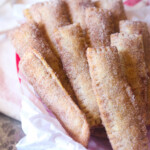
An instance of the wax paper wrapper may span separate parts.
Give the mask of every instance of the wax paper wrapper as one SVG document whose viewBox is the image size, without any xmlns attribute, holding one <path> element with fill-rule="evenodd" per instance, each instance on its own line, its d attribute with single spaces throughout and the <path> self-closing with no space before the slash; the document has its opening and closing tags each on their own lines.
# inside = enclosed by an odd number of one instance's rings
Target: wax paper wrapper
<svg viewBox="0 0 150 150">
<path fill-rule="evenodd" d="M 3 11 L 6 11 L 5 15 L 1 15 L 0 20 L 0 43 L 1 47 L 0 56 L 0 63 L 1 69 L 3 72 L 4 78 L 0 78 L 2 83 L 1 89 L 5 89 L 3 94 L 6 102 L 10 102 L 0 107 L 0 108 L 4 113 L 18 119 L 19 117 L 17 115 L 20 111 L 20 116 L 23 130 L 25 134 L 25 137 L 19 141 L 17 145 L 16 145 L 18 150 L 87 150 L 82 145 L 76 142 L 70 137 L 68 135 L 59 122 L 55 117 L 50 110 L 46 110 L 46 107 L 42 103 L 40 99 L 31 86 L 23 77 L 19 75 L 19 67 L 18 69 L 19 57 L 15 53 L 15 51 L 6 36 L 7 32 L 25 21 L 22 11 L 33 3 L 37 2 L 37 0 L 31 1 L 27 0 L 20 3 L 12 3 L 15 1 L 10 1 L 5 5 L 5 9 L 0 9 L 0 14 L 3 14 Z M 148 24 L 150 29 L 150 8 L 148 1 L 132 0 L 126 0 L 125 3 L 125 7 L 128 19 L 146 21 Z M 91 136 L 89 141 L 88 150 L 110 150 L 112 149 L 106 135 L 104 129 L 101 132 L 101 137 L 97 138 Z M 11 110 L 11 105 L 14 110 L 15 114 L 14 115 L 10 114 Z M 5 87 L 11 87 L 11 91 L 8 95 L 8 90 L 10 90 Z M 8 112 L 5 112 L 6 106 L 9 106 Z M 15 67 L 15 58 L 16 56 L 17 70 Z M 5 58 L 9 59 L 9 63 Z M 150 131 L 148 135 L 150 138 Z"/>
</svg>

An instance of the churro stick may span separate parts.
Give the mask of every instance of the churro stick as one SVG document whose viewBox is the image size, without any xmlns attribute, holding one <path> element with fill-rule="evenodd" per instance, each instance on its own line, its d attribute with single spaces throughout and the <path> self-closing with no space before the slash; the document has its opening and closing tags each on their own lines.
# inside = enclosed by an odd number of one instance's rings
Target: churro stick
<svg viewBox="0 0 150 150">
<path fill-rule="evenodd" d="M 148 101 L 148 105 L 147 120 L 147 124 L 150 124 L 150 33 L 149 35 L 147 24 L 144 22 L 139 21 L 135 21 L 123 20 L 125 21 L 120 21 L 120 32 L 124 33 L 133 34 L 141 34 L 143 38 L 144 50 L 145 54 L 145 58 L 146 64 L 148 71 L 148 77 L 149 75 L 148 82 L 148 86 L 147 90 L 148 94 L 147 97 Z"/>
<path fill-rule="evenodd" d="M 30 7 L 30 8 L 25 10 L 24 13 L 25 17 L 30 21 L 33 21 L 41 25 L 44 29 L 48 37 L 50 42 L 53 47 L 52 51 L 53 50 L 56 56 L 57 55 L 59 57 L 57 52 L 57 48 L 55 46 L 55 42 L 53 38 L 53 33 L 56 28 L 67 25 L 71 23 L 70 18 L 68 11 L 68 7 L 66 3 L 66 2 L 59 0 L 54 0 L 52 1 L 40 3 L 35 4 Z"/>
<path fill-rule="evenodd" d="M 148 141 L 146 129 L 144 122 L 140 115 L 139 115 L 137 110 L 134 106 L 135 101 L 134 96 L 122 73 L 120 64 L 119 57 L 116 47 L 102 47 L 97 49 L 88 48 L 87 52 L 87 56 L 90 70 L 90 74 L 92 79 L 93 88 L 96 96 L 101 116 L 102 121 L 112 146 L 114 150 L 148 150 Z"/>
<path fill-rule="evenodd" d="M 32 49 L 28 51 L 30 52 L 25 53 L 21 61 L 19 66 L 21 71 L 30 84 L 32 85 L 40 97 L 42 101 L 47 107 L 49 109 L 53 112 L 62 125 L 73 139 L 85 146 L 87 146 L 89 137 L 89 128 L 88 124 L 84 115 L 77 106 L 72 100 L 71 98 L 65 90 L 52 69 L 46 62 L 42 56 L 41 57 L 40 53 L 33 49 Z"/>
<path fill-rule="evenodd" d="M 107 9 L 111 11 L 114 19 L 115 30 L 118 31 L 119 31 L 119 22 L 120 20 L 124 20 L 127 19 L 126 16 L 122 0 L 97 0 L 96 5 L 98 7 L 103 9 Z"/>
<path fill-rule="evenodd" d="M 147 93 L 147 74 L 145 61 L 144 54 L 144 49 L 143 45 L 142 36 L 141 35 L 133 34 L 129 34 L 117 33 L 111 35 L 111 45 L 117 47 L 120 59 L 122 65 L 122 69 L 125 76 L 129 84 L 130 85 L 135 96 L 135 100 L 136 100 L 139 111 L 141 115 L 145 122 L 146 122 L 146 117 Z"/>
<path fill-rule="evenodd" d="M 73 22 L 76 23 L 80 23 L 80 27 L 81 26 L 83 30 L 86 29 L 85 16 L 85 9 L 89 7 L 94 7 L 94 4 L 90 1 L 92 0 L 65 0 L 68 4 L 72 19 Z"/>
<path fill-rule="evenodd" d="M 81 28 L 78 24 L 74 24 L 72 25 L 71 25 L 59 28 L 55 33 L 54 37 L 55 36 L 59 50 L 59 54 L 61 58 L 63 66 L 69 78 L 76 95 L 78 104 L 81 109 L 86 115 L 88 121 L 91 127 L 100 125 L 100 121 L 99 112 L 94 93 L 92 89 L 92 84 L 91 79 L 89 73 L 88 63 L 87 63 L 85 51 L 86 51 L 85 40 Z"/>
<path fill-rule="evenodd" d="M 45 59 L 47 61 L 48 65 L 50 65 L 63 85 L 64 87 L 74 100 L 76 101 L 74 92 L 64 70 L 60 60 L 55 56 L 46 40 L 44 35 L 43 35 L 39 29 L 37 24 L 31 23 L 27 23 L 23 24 L 18 28 L 11 32 L 10 35 L 12 42 L 17 51 L 17 52 L 21 58 L 27 50 L 30 50 L 30 48 L 34 48 L 38 50 Z"/>
<path fill-rule="evenodd" d="M 86 21 L 87 33 L 90 40 L 90 43 L 93 48 L 99 48 L 101 46 L 110 46 L 110 34 L 114 33 L 113 19 L 112 16 L 111 12 L 109 10 L 105 10 L 96 8 L 92 7 L 94 8 L 87 8 L 86 11 Z"/>
</svg>

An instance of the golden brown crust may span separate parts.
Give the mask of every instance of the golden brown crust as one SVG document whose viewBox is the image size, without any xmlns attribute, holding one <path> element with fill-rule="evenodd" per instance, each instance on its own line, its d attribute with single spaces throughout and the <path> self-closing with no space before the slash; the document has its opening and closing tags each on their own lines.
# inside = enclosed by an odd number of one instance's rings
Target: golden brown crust
<svg viewBox="0 0 150 150">
<path fill-rule="evenodd" d="M 59 27 L 67 25 L 71 23 L 70 21 L 70 17 L 68 13 L 68 9 L 67 5 L 64 1 L 58 0 L 53 0 L 51 1 L 45 2 L 33 4 L 29 9 L 25 10 L 25 16 L 28 20 L 35 21 L 37 23 L 39 23 L 44 24 L 47 29 L 50 33 L 53 33 L 54 30 Z"/>
<path fill-rule="evenodd" d="M 147 118 L 148 116 L 147 123 L 148 124 L 150 124 L 150 43 L 149 45 L 150 41 L 150 33 L 149 35 L 147 24 L 144 22 L 139 21 L 135 21 L 123 20 L 124 21 L 120 21 L 120 32 L 124 33 L 133 34 L 141 34 L 143 38 L 144 50 L 145 54 L 145 58 L 146 64 L 148 71 L 148 77 L 149 75 L 148 82 L 148 86 L 147 90 L 148 94 L 147 96 L 148 100 L 148 111 Z"/>
<path fill-rule="evenodd" d="M 92 0 L 65 0 L 68 4 L 70 12 L 72 19 L 73 22 L 76 23 L 80 23 L 81 26 L 83 30 L 86 29 L 85 16 L 85 9 L 89 7 L 94 7 L 94 4 L 90 1 Z"/>
<path fill-rule="evenodd" d="M 16 49 L 16 50 L 20 57 L 22 57 L 28 48 L 29 47 L 36 48 L 42 53 L 46 55 L 50 52 L 49 56 L 50 55 L 53 55 L 50 53 L 52 53 L 50 49 L 48 44 L 44 38 L 44 36 L 41 32 L 38 25 L 35 23 L 25 23 L 23 24 L 19 27 L 15 29 L 10 32 L 10 37 L 13 44 Z"/>
<path fill-rule="evenodd" d="M 87 56 L 89 64 L 90 72 L 92 80 L 93 86 L 99 107 L 100 112 L 103 124 L 104 124 L 106 131 L 111 143 L 114 150 L 121 150 L 119 149 L 128 150 L 148 150 L 148 141 L 146 129 L 145 125 L 141 117 L 137 112 L 133 105 L 135 100 L 131 89 L 126 82 L 122 73 L 120 64 L 119 57 L 116 47 L 101 47 L 100 49 L 96 49 L 88 48 L 87 52 Z"/>
<path fill-rule="evenodd" d="M 10 33 L 10 36 L 13 44 L 16 49 L 17 52 L 21 58 L 23 58 L 22 57 L 26 51 L 31 50 L 31 48 L 36 49 L 37 49 L 40 54 L 44 57 L 47 62 L 51 67 L 54 71 L 64 87 L 71 96 L 74 101 L 76 101 L 75 95 L 72 88 L 70 83 L 67 77 L 60 60 L 55 56 L 46 40 L 44 35 L 43 35 L 38 27 L 38 25 L 34 23 L 24 23 L 26 24 L 22 24 L 21 26 Z"/>
<path fill-rule="evenodd" d="M 147 74 L 145 61 L 144 54 L 143 40 L 141 35 L 133 34 L 116 33 L 111 35 L 111 45 L 117 47 L 121 63 L 122 70 L 127 80 L 127 81 L 131 87 L 133 92 L 135 96 L 135 100 L 136 100 L 139 111 L 141 115 L 145 122 L 146 122 L 146 117 L 147 109 L 146 111 L 147 101 Z"/>
<path fill-rule="evenodd" d="M 42 100 L 42 101 L 56 116 L 63 126 L 73 139 L 74 139 L 80 143 L 85 146 L 87 146 L 89 137 L 89 128 L 88 124 L 84 115 L 72 100 L 71 98 L 62 86 L 55 73 L 49 66 L 41 55 L 37 51 L 32 49 L 30 52 L 24 54 L 23 58 L 22 58 L 19 66 L 20 66 L 21 71 L 25 77 L 34 88 Z"/>
<path fill-rule="evenodd" d="M 147 65 L 149 68 L 150 71 L 150 58 L 149 60 L 150 54 L 150 44 L 149 46 L 150 40 L 150 33 L 149 35 L 147 24 L 145 22 L 137 21 L 123 20 L 121 21 L 120 22 L 120 31 L 121 33 L 134 34 L 141 34 L 143 37 L 143 41 L 144 47 L 145 57 Z"/>
<path fill-rule="evenodd" d="M 68 11 L 68 7 L 66 3 L 66 2 L 59 0 L 51 0 L 53 1 L 39 3 L 32 5 L 29 9 L 25 10 L 24 14 L 26 18 L 30 21 L 33 21 L 39 24 L 43 27 L 45 31 L 49 40 L 49 41 L 53 47 L 53 49 L 52 49 L 55 54 L 55 55 L 59 57 L 57 52 L 57 48 L 55 46 L 55 42 L 53 38 L 53 32 L 59 27 L 67 25 L 71 23 L 70 17 Z"/>
<path fill-rule="evenodd" d="M 97 105 L 95 96 L 93 92 L 92 87 L 91 78 L 90 78 L 88 65 L 85 52 L 86 51 L 85 40 L 81 28 L 78 24 L 74 24 L 72 25 L 71 25 L 59 28 L 55 33 L 55 37 L 59 48 L 59 54 L 61 58 L 63 65 L 64 68 L 66 72 L 74 90 L 76 94 L 78 103 L 79 106 L 86 115 L 89 123 L 91 127 L 100 125 L 100 120 L 98 107 Z"/>
<path fill-rule="evenodd" d="M 115 30 L 118 31 L 119 31 L 119 22 L 120 20 L 124 20 L 127 19 L 124 8 L 123 1 L 121 0 L 97 0 L 96 5 L 98 7 L 103 9 L 107 9 L 111 11 L 114 19 Z"/>
<path fill-rule="evenodd" d="M 92 7 L 94 8 L 87 8 L 86 11 L 85 16 L 87 32 L 88 36 L 90 40 L 90 45 L 94 48 L 99 48 L 101 46 L 110 46 L 110 34 L 114 33 L 114 28 L 112 15 L 110 11 L 109 10 L 105 10 L 96 8 Z"/>
</svg>

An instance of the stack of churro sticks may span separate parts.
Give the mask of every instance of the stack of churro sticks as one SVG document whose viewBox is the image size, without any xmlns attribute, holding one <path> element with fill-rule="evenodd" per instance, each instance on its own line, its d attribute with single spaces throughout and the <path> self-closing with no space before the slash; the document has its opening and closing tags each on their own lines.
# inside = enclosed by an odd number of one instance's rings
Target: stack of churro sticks
<svg viewBox="0 0 150 150">
<path fill-rule="evenodd" d="M 90 134 L 92 130 L 104 127 L 114 150 L 148 150 L 148 142 L 146 126 L 150 124 L 150 37 L 146 23 L 138 21 L 127 21 L 123 5 L 122 0 L 98 0 L 93 2 L 89 0 L 52 0 L 47 2 L 39 3 L 33 5 L 24 11 L 25 16 L 27 19 L 25 23 L 10 33 L 11 40 L 15 48 L 21 59 L 19 66 L 21 73 L 24 77 L 33 87 L 47 108 L 51 110 L 71 137 L 78 142 L 87 147 Z"/>
</svg>

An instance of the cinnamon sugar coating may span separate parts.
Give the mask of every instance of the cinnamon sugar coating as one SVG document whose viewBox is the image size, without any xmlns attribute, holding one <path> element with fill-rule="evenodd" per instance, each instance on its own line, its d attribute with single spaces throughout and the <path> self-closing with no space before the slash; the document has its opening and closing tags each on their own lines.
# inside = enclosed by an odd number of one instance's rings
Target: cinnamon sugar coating
<svg viewBox="0 0 150 150">
<path fill-rule="evenodd" d="M 73 23 L 80 23 L 81 28 L 84 30 L 86 29 L 85 16 L 85 12 L 86 8 L 90 7 L 94 7 L 94 4 L 90 1 L 92 0 L 65 0 L 68 4 L 71 16 Z"/>
<path fill-rule="evenodd" d="M 91 78 L 90 78 L 88 65 L 85 52 L 86 52 L 86 49 L 85 38 L 83 35 L 83 33 L 79 24 L 73 24 L 71 25 L 59 28 L 55 33 L 55 37 L 59 48 L 59 54 L 61 58 L 63 66 L 66 72 L 74 90 L 77 97 L 77 101 L 80 108 L 86 115 L 88 121 L 91 127 L 100 125 L 100 121 L 99 112 L 95 96 L 93 91 L 92 86 Z"/>
<path fill-rule="evenodd" d="M 146 117 L 147 109 L 146 111 L 147 99 L 147 74 L 145 60 L 143 42 L 143 40 L 141 35 L 133 34 L 117 33 L 111 35 L 111 45 L 117 47 L 120 59 L 122 70 L 129 84 L 130 85 L 135 96 L 135 99 L 137 104 L 138 110 L 145 121 L 146 123 Z"/>
<path fill-rule="evenodd" d="M 18 28 L 14 30 L 10 33 L 11 40 L 17 52 L 21 58 L 23 57 L 24 53 L 32 48 L 35 49 L 37 49 L 39 53 L 43 56 L 46 61 L 54 71 L 64 87 L 71 96 L 74 101 L 76 101 L 76 98 L 74 92 L 63 68 L 61 61 L 55 56 L 50 47 L 44 35 L 39 28 L 37 24 L 33 23 L 24 23 Z"/>
<path fill-rule="evenodd" d="M 106 9 L 110 10 L 113 16 L 114 20 L 115 30 L 116 32 L 119 31 L 119 22 L 120 20 L 124 20 L 127 19 L 124 8 L 123 1 L 121 0 L 96 0 L 96 3 L 97 7 L 104 9 Z"/>
<path fill-rule="evenodd" d="M 40 97 L 42 101 L 47 107 L 49 109 L 53 112 L 62 125 L 73 139 L 85 146 L 87 146 L 89 138 L 89 128 L 88 124 L 84 115 L 73 101 L 60 82 L 52 69 L 46 62 L 39 52 L 38 52 L 34 49 L 30 50 L 28 51 L 30 52 L 25 53 L 19 64 L 21 72 L 22 72 L 25 77 L 34 88 Z"/>
<path fill-rule="evenodd" d="M 110 34 L 114 33 L 114 30 L 113 19 L 112 15 L 110 11 L 105 9 L 106 10 L 96 8 L 92 7 L 94 8 L 87 8 L 86 11 L 85 15 L 86 17 L 86 26 L 87 32 L 90 42 L 90 46 L 92 46 L 94 48 L 98 48 L 102 46 L 110 46 Z"/>
<path fill-rule="evenodd" d="M 53 38 L 53 32 L 59 27 L 67 25 L 71 23 L 70 16 L 68 11 L 68 7 L 66 3 L 67 2 L 65 2 L 61 0 L 52 0 L 47 2 L 37 3 L 31 6 L 30 8 L 25 10 L 24 13 L 25 16 L 28 20 L 29 21 L 38 23 L 45 32 L 46 33 L 50 43 L 53 51 L 57 57 L 59 57 L 57 51 L 57 47 L 55 47 L 55 41 Z"/>
<path fill-rule="evenodd" d="M 147 114 L 147 124 L 150 124 L 150 36 L 147 25 L 145 22 L 138 21 L 122 20 L 124 21 L 120 21 L 120 32 L 124 33 L 133 34 L 138 34 L 142 35 L 144 47 L 145 57 L 146 66 L 147 66 L 148 77 L 147 94 L 148 92 L 147 97 L 148 101 Z"/>
<path fill-rule="evenodd" d="M 135 99 L 131 89 L 124 77 L 121 71 L 121 67 L 117 50 L 115 47 L 102 47 L 98 49 L 88 48 L 87 52 L 87 56 L 90 70 L 90 74 L 92 79 L 93 88 L 96 96 L 101 116 L 102 121 L 112 146 L 114 150 L 121 150 L 119 149 L 126 150 L 148 150 L 148 144 L 147 131 L 144 122 L 134 106 Z"/>
</svg>

